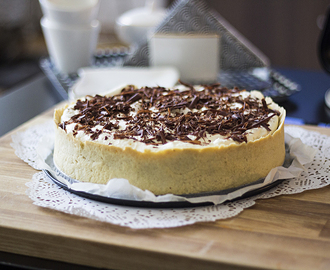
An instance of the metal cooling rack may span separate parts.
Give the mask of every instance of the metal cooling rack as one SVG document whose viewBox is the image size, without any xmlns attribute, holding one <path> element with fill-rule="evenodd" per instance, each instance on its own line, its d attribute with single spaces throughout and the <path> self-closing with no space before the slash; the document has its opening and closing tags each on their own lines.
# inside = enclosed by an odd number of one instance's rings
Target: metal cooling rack
<svg viewBox="0 0 330 270">
<path fill-rule="evenodd" d="M 275 70 L 267 68 L 266 76 L 259 76 L 254 70 L 246 71 L 219 71 L 218 81 L 224 86 L 229 87 L 227 88 L 237 87 L 241 89 L 252 90 L 259 90 L 266 96 L 272 97 L 275 102 L 279 102 L 284 100 L 293 94 L 300 91 L 300 86 Z M 59 92 L 64 99 L 68 99 L 68 91 L 74 84 L 79 77 L 78 74 L 65 75 L 58 72 L 52 62 L 49 58 L 44 58 L 40 60 L 40 66 L 43 71 L 57 91 Z M 117 49 L 108 49 L 97 52 L 94 56 L 92 66 L 96 68 L 109 67 L 123 66 L 125 60 L 129 53 L 128 49 L 124 48 Z"/>
</svg>

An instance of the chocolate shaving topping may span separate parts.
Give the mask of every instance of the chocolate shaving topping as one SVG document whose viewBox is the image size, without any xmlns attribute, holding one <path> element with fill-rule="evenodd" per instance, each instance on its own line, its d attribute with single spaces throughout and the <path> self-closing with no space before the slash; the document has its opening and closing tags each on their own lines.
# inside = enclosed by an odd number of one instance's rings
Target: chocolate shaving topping
<svg viewBox="0 0 330 270">
<path fill-rule="evenodd" d="M 249 129 L 260 127 L 270 130 L 268 123 L 273 116 L 281 114 L 277 111 L 268 108 L 265 99 L 259 100 L 250 96 L 244 97 L 238 93 L 241 91 L 237 88 L 229 89 L 218 84 L 208 85 L 203 85 L 202 89 L 196 90 L 194 86 L 182 83 L 188 89 L 181 91 L 177 89 L 171 90 L 160 87 L 144 87 L 137 89 L 133 86 L 127 86 L 117 95 L 108 97 L 99 95 L 86 97 L 86 100 L 78 100 L 73 109 L 80 111 L 69 120 L 58 125 L 66 131 L 66 125 L 76 123 L 73 134 L 75 137 L 80 129 L 91 136 L 91 140 L 96 140 L 102 133 L 113 134 L 114 139 L 131 139 L 155 146 L 177 140 L 194 144 L 208 144 L 209 142 L 206 138 L 207 134 L 219 134 L 240 143 L 247 142 L 246 134 Z M 126 121 L 125 129 L 120 129 L 119 124 L 120 119 Z M 95 126 L 101 126 L 102 130 L 95 130 Z M 233 106 L 233 104 L 240 104 L 240 106 Z"/>
</svg>

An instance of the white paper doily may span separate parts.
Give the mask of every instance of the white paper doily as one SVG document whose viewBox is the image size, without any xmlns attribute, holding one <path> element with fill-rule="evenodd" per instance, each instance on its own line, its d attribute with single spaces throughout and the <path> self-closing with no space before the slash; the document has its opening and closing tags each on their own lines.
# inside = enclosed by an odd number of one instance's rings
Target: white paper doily
<svg viewBox="0 0 330 270">
<path fill-rule="evenodd" d="M 285 132 L 293 137 L 300 138 L 303 143 L 312 147 L 318 150 L 313 162 L 308 165 L 300 177 L 287 180 L 271 190 L 247 199 L 231 202 L 224 203 L 220 205 L 191 208 L 161 209 L 152 209 L 129 207 L 113 205 L 94 201 L 72 194 L 60 188 L 46 177 L 43 172 L 39 172 L 34 175 L 31 182 L 27 183 L 28 188 L 27 193 L 36 205 L 75 215 L 86 217 L 101 221 L 137 229 L 148 228 L 161 228 L 182 226 L 200 222 L 212 221 L 229 218 L 239 214 L 243 210 L 255 204 L 256 199 L 263 199 L 281 195 L 299 193 L 307 190 L 320 188 L 330 184 L 330 137 L 314 132 L 308 131 L 298 127 L 286 127 Z M 37 160 L 36 153 L 37 144 L 44 135 L 49 135 L 53 133 L 53 123 L 51 121 L 41 125 L 34 126 L 23 132 L 12 135 L 12 146 L 15 150 L 16 155 L 35 169 L 40 170 Z"/>
</svg>

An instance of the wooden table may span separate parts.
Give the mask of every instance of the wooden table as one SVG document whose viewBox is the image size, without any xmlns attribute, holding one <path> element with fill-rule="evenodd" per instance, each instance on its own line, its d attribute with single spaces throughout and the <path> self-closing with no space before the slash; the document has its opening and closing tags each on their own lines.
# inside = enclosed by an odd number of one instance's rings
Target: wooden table
<svg viewBox="0 0 330 270">
<path fill-rule="evenodd" d="M 0 139 L 0 249 L 3 260 L 10 256 L 15 259 L 22 258 L 23 263 L 34 258 L 46 259 L 55 266 L 57 262 L 94 267 L 116 269 L 200 269 L 229 269 L 255 268 L 290 269 L 330 269 L 330 186 L 321 189 L 308 191 L 294 195 L 286 195 L 264 200 L 258 200 L 254 206 L 245 210 L 239 215 L 229 219 L 176 228 L 136 230 L 71 215 L 35 206 L 25 193 L 27 188 L 24 183 L 31 181 L 32 176 L 36 171 L 17 157 L 10 145 L 12 134 L 25 129 L 32 125 L 41 123 L 51 118 L 52 109 L 21 126 Z M 329 135 L 330 129 L 326 129 L 307 126 L 305 127 Z"/>
</svg>

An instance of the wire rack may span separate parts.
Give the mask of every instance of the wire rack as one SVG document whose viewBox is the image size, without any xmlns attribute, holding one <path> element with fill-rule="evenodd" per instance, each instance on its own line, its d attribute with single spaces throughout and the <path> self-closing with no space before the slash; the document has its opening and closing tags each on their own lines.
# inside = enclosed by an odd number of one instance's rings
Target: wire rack
<svg viewBox="0 0 330 270">
<path fill-rule="evenodd" d="M 236 87 L 248 90 L 259 90 L 266 96 L 272 97 L 275 102 L 279 102 L 283 101 L 288 97 L 295 93 L 300 91 L 300 87 L 299 85 L 272 68 L 263 68 L 266 69 L 266 76 L 260 76 L 253 70 L 220 70 L 218 77 L 218 81 L 221 85 L 229 88 Z M 44 58 L 40 60 L 40 66 L 43 71 L 57 91 L 59 92 L 63 99 L 67 99 L 69 90 L 79 78 L 79 74 L 72 74 L 68 75 L 60 73 L 49 58 Z M 98 68 L 113 67 L 119 67 L 124 65 L 125 60 L 129 55 L 129 50 L 126 48 L 115 48 L 113 49 L 104 49 L 97 52 L 93 58 L 92 67 Z"/>
</svg>

